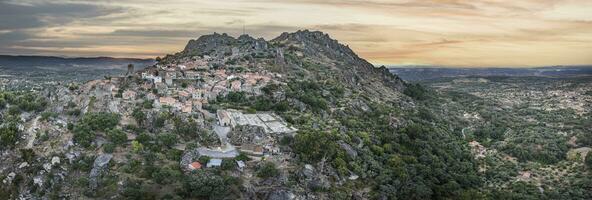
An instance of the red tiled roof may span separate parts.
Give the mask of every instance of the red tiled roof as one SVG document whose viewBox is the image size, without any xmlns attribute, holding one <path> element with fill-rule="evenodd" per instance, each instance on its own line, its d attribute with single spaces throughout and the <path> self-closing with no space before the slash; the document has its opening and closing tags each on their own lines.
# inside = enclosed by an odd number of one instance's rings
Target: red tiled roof
<svg viewBox="0 0 592 200">
<path fill-rule="evenodd" d="M 189 165 L 194 169 L 201 169 L 201 165 L 202 167 L 201 163 L 197 162 L 194 162 Z"/>
</svg>

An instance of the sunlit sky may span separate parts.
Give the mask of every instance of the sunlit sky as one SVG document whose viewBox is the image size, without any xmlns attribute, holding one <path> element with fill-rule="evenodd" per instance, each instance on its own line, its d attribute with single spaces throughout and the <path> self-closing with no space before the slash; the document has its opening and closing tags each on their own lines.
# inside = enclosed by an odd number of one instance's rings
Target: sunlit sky
<svg viewBox="0 0 592 200">
<path fill-rule="evenodd" d="M 189 39 L 216 32 L 239 36 L 244 30 L 252 36 L 272 39 L 284 32 L 292 32 L 300 29 L 319 30 L 348 45 L 362 57 L 375 64 L 463 66 L 515 66 L 581 65 L 592 64 L 592 0 L 253 0 L 109 0 L 101 1 L 79 0 L 0 0 L 0 54 L 22 55 L 101 56 L 151 58 L 181 51 Z"/>
</svg>

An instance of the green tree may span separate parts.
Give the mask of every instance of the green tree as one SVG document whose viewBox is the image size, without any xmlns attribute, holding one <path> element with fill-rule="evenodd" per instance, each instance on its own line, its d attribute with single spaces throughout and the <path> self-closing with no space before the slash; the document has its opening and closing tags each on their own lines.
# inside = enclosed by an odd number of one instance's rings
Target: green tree
<svg viewBox="0 0 592 200">
<path fill-rule="evenodd" d="M 201 170 L 190 176 L 186 176 L 183 185 L 184 189 L 184 193 L 189 197 L 198 198 L 215 199 L 227 196 L 229 190 L 227 185 L 223 177 L 211 173 L 206 171 Z"/>
<path fill-rule="evenodd" d="M 144 102 L 143 100 L 142 107 L 145 109 L 152 109 L 153 107 L 153 101 L 151 100 L 145 100 Z"/>
<path fill-rule="evenodd" d="M 141 108 L 135 108 L 132 113 L 132 117 L 136 120 L 139 125 L 143 124 L 146 119 L 146 115 L 145 114 L 142 110 Z"/>
<path fill-rule="evenodd" d="M 95 133 L 91 128 L 90 126 L 85 123 L 81 123 L 76 125 L 75 124 L 73 131 L 73 137 L 74 141 L 84 147 L 89 147 L 94 140 L 95 138 Z"/>
<path fill-rule="evenodd" d="M 314 132 L 302 131 L 296 135 L 294 140 L 293 147 L 295 151 L 304 161 L 311 162 L 316 162 L 320 161 L 324 157 L 331 158 L 335 155 L 338 150 L 337 139 L 334 133 L 321 131 L 322 132 Z"/>
<path fill-rule="evenodd" d="M 105 131 L 108 129 L 114 128 L 119 122 L 120 121 L 120 117 L 118 114 L 114 113 L 99 112 L 97 113 L 88 113 L 84 115 L 81 121 L 81 123 L 88 125 L 91 130 L 98 131 Z"/>
<path fill-rule="evenodd" d="M 20 136 L 20 132 L 18 128 L 16 123 L 9 123 L 9 124 L 2 127 L 0 127 L 0 149 L 6 149 L 13 148 Z"/>
<path fill-rule="evenodd" d="M 133 152 L 139 153 L 139 152 L 143 151 L 144 147 L 141 143 L 135 140 L 131 142 Z"/>
<path fill-rule="evenodd" d="M 265 162 L 261 164 L 260 164 L 258 169 L 256 173 L 258 177 L 265 178 L 275 177 L 279 175 L 280 173 L 275 164 L 271 162 Z"/>
<path fill-rule="evenodd" d="M 404 89 L 403 93 L 416 100 L 424 100 L 428 99 L 428 91 L 422 85 L 418 84 L 410 84 Z"/>
<path fill-rule="evenodd" d="M 177 143 L 177 139 L 176 135 L 169 133 L 165 133 L 158 135 L 158 139 L 160 144 L 166 147 L 171 147 Z"/>
<path fill-rule="evenodd" d="M 106 131 L 107 136 L 110 140 L 112 142 L 116 145 L 120 145 L 125 143 L 127 140 L 127 134 L 120 129 L 114 128 L 115 129 L 110 129 Z"/>
</svg>

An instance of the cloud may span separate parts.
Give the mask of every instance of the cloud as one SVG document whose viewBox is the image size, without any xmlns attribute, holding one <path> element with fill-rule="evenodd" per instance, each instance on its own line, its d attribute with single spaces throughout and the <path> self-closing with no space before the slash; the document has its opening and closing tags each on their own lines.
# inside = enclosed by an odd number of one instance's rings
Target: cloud
<svg viewBox="0 0 592 200">
<path fill-rule="evenodd" d="M 89 4 L 71 3 L 56 3 L 44 2 L 32 4 L 17 4 L 6 1 L 0 1 L 0 30 L 9 30 L 29 28 L 37 28 L 50 26 L 63 25 L 78 20 L 88 18 L 93 18 L 120 11 L 120 9 L 103 7 Z"/>
<path fill-rule="evenodd" d="M 236 0 L 229 1 L 209 0 L 172 0 L 164 2 L 159 0 L 0 0 L 0 54 L 37 54 L 60 55 L 156 57 L 181 50 L 189 39 L 216 32 L 237 36 L 245 32 L 255 37 L 272 39 L 284 32 L 290 32 L 302 29 L 321 30 L 349 46 L 363 57 L 375 63 L 423 63 L 443 65 L 477 65 L 558 64 L 591 64 L 592 24 L 589 11 L 592 5 L 589 1 L 583 0 L 383 0 Z"/>
</svg>

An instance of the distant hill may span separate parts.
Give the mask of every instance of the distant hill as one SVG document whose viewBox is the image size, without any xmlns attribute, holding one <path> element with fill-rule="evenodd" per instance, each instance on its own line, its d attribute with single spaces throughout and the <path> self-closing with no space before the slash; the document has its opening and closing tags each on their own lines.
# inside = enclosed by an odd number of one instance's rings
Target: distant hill
<svg viewBox="0 0 592 200">
<path fill-rule="evenodd" d="M 395 67 L 390 67 L 389 71 L 408 81 L 416 81 L 434 79 L 449 77 L 481 76 L 526 76 L 549 77 L 557 77 L 590 76 L 592 75 L 592 66 L 554 66 L 530 68 L 457 68 L 416 66 L 399 66 Z"/>
<path fill-rule="evenodd" d="M 91 57 L 69 58 L 50 56 L 22 56 L 0 55 L 0 69 L 17 71 L 24 70 L 32 70 L 36 69 L 60 71 L 61 70 L 82 69 L 98 69 L 102 70 L 107 69 L 117 69 L 126 70 L 126 66 L 129 64 L 135 64 L 136 69 L 143 68 L 154 63 L 153 59 L 116 58 L 106 57 Z"/>
</svg>

